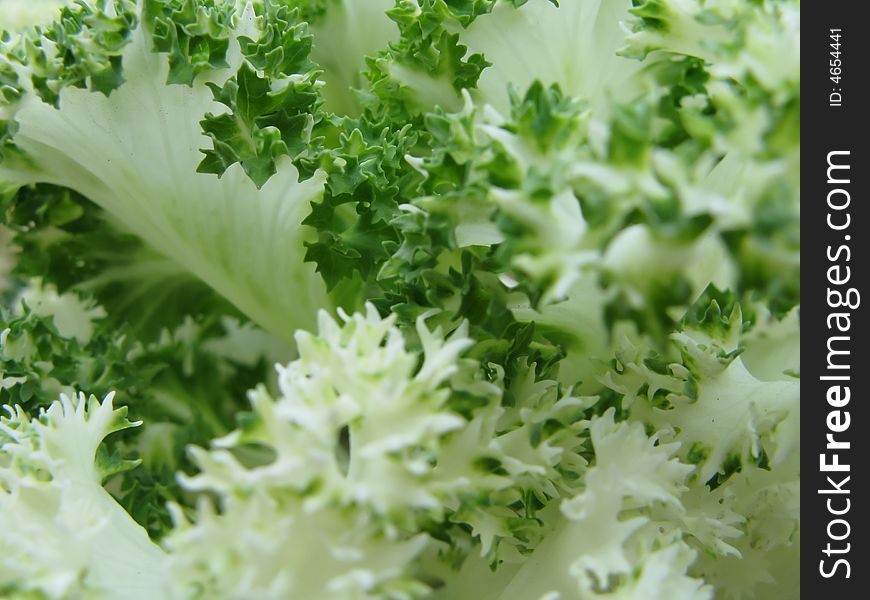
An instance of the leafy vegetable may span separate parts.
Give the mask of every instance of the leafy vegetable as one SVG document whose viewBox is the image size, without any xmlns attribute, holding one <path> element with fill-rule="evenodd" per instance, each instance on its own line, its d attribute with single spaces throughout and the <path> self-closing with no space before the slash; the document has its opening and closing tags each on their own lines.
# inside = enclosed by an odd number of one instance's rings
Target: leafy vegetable
<svg viewBox="0 0 870 600">
<path fill-rule="evenodd" d="M 28 3 L 0 1 L 0 199 L 4 224 L 0 234 L 0 401 L 0 509 L 0 596 L 13 598 L 565 600 L 794 598 L 799 546 L 800 128 L 799 3 L 716 0 L 87 0 Z"/>
</svg>

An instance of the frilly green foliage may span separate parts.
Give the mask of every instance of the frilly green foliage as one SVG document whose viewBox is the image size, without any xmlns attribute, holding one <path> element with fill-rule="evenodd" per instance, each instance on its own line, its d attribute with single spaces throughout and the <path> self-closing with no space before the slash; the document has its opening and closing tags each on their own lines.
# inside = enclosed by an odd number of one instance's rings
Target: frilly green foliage
<svg viewBox="0 0 870 600">
<path fill-rule="evenodd" d="M 800 9 L 798 1 L 678 0 L 84 0 L 52 3 L 53 15 L 1 0 L 0 38 L 0 398 L 0 510 L 0 597 L 46 599 L 692 600 L 793 597 L 799 547 Z"/>
</svg>

